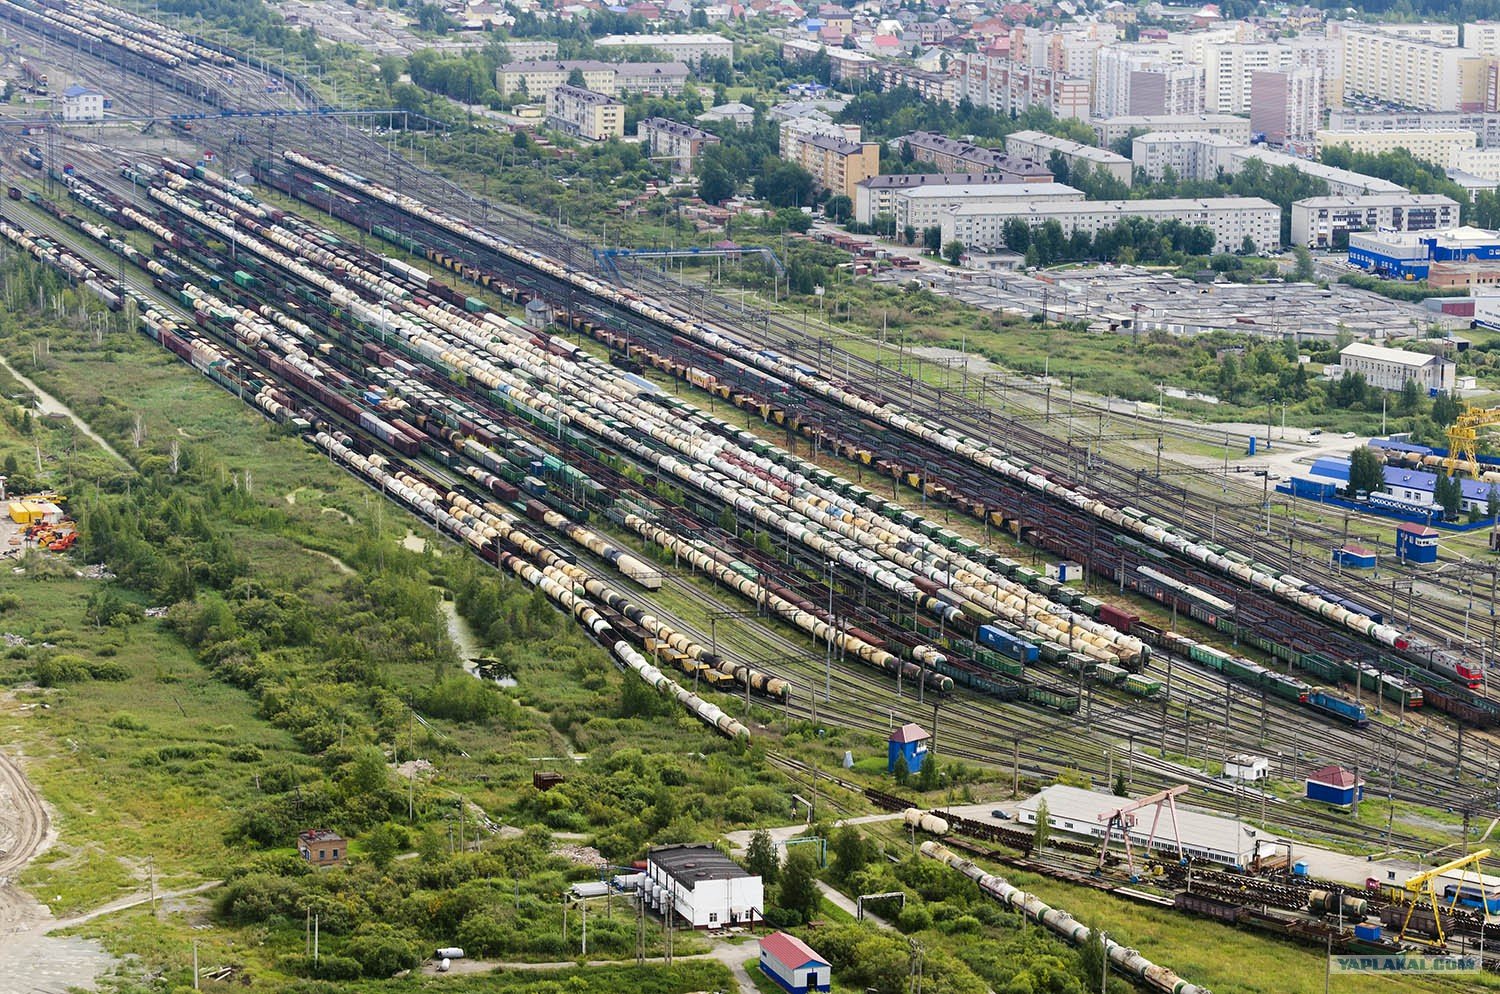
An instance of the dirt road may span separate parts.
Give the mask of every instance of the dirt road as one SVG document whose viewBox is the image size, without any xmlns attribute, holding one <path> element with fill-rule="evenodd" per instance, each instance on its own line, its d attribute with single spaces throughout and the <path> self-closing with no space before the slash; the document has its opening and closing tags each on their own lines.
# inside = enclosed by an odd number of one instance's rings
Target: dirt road
<svg viewBox="0 0 1500 994">
<path fill-rule="evenodd" d="M 50 930 L 63 924 L 55 921 L 47 908 L 13 882 L 29 861 L 48 849 L 57 839 L 45 806 L 14 758 L 0 751 L 0 994 L 31 994 L 36 991 L 61 990 L 71 986 L 92 987 L 96 978 L 114 963 L 114 959 L 93 941 L 47 935 Z"/>
</svg>

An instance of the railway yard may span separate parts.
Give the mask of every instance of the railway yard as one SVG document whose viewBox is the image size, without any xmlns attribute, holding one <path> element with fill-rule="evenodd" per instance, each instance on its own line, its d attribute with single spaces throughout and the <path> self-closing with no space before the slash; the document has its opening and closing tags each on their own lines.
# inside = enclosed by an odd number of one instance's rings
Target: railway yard
<svg viewBox="0 0 1500 994">
<path fill-rule="evenodd" d="M 1268 514 L 1261 480 L 1161 472 L 1161 453 L 1109 445 L 1105 419 L 1147 439 L 1215 440 L 1222 434 L 1068 404 L 1034 381 L 937 383 L 805 330 L 805 326 L 629 262 L 616 282 L 598 272 L 587 243 L 413 166 L 374 135 L 380 116 L 335 116 L 285 73 L 90 0 L 54 17 L 21 0 L 0 0 L 0 15 L 33 69 L 118 87 L 115 115 L 134 124 L 68 129 L 4 120 L 0 239 L 139 324 L 138 331 L 471 553 L 541 592 L 629 670 L 726 738 L 765 742 L 787 777 L 897 812 L 914 802 L 818 772 L 778 753 L 777 740 L 800 723 L 880 734 L 911 720 L 931 726 L 937 754 L 1046 784 L 1066 772 L 1103 785 L 1126 768 L 1133 793 L 1188 784 L 1194 806 L 1223 813 L 1258 807 L 1274 831 L 1348 853 L 1462 855 L 1498 814 L 1500 695 L 1487 681 L 1495 645 L 1495 570 L 1392 568 L 1389 596 L 1356 585 L 1321 554 L 1341 540 L 1339 524 Z M 1344 946 L 1354 939 L 1309 908 L 1312 892 L 1361 884 L 1226 868 L 1166 866 L 1151 899 L 1295 937 Z M 1227 782 L 1217 771 L 1235 753 L 1271 757 L 1274 778 L 1292 783 L 1331 763 L 1368 783 L 1367 806 L 1412 805 L 1448 812 L 1447 843 Z M 1004 887 L 950 850 L 1098 885 L 1083 867 L 1098 847 L 1064 842 L 1034 854 L 1029 830 L 936 811 L 950 832 L 922 849 L 1006 901 Z M 1447 925 L 1452 949 L 1481 942 L 1482 915 L 1454 908 Z M 1118 962 L 1158 990 L 1163 979 L 1122 952 Z M 1051 577 L 1043 564 L 1078 563 L 1082 580 Z M 1399 896 L 1376 890 L 1367 911 L 1380 916 Z M 1155 292 L 1144 276 L 1128 292 Z"/>
</svg>

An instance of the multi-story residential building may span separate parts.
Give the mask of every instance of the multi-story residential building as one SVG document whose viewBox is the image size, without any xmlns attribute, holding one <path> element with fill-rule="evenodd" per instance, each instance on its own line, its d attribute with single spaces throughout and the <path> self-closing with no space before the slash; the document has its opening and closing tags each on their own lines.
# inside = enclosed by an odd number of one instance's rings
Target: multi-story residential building
<svg viewBox="0 0 1500 994">
<path fill-rule="evenodd" d="M 1455 157 L 1461 152 L 1476 148 L 1477 137 L 1473 131 L 1458 130 L 1341 131 L 1323 129 L 1315 132 L 1316 150 L 1320 156 L 1327 149 L 1343 145 L 1356 153 L 1380 154 L 1406 149 L 1417 159 L 1431 161 L 1445 168 L 1456 164 Z"/>
<path fill-rule="evenodd" d="M 1428 112 L 1414 111 L 1366 112 L 1360 111 L 1335 110 L 1330 113 L 1328 125 L 1329 130 L 1345 132 L 1354 131 L 1453 130 L 1471 131 L 1476 135 L 1478 147 L 1485 148 L 1500 145 L 1500 113 L 1486 112 L 1434 111 Z"/>
<path fill-rule="evenodd" d="M 897 142 L 909 148 L 915 160 L 934 163 L 942 172 L 979 172 L 1005 174 L 1014 182 L 1050 182 L 1054 178 L 1046 166 L 1034 160 L 1011 155 L 1004 150 L 980 146 L 932 132 L 919 131 L 900 137 Z"/>
<path fill-rule="evenodd" d="M 1278 152 L 1260 144 L 1220 150 L 1217 167 L 1229 175 L 1237 175 L 1250 160 L 1260 160 L 1267 168 L 1288 167 L 1324 182 L 1328 187 L 1330 196 L 1359 196 L 1384 193 L 1403 194 L 1407 192 L 1405 188 L 1394 182 Z"/>
<path fill-rule="evenodd" d="M 849 198 L 851 203 L 856 199 L 858 182 L 877 174 L 879 170 L 879 143 L 854 141 L 825 134 L 809 134 L 792 130 L 789 146 L 783 153 L 783 157 L 800 165 L 810 173 L 818 187 Z M 783 141 L 787 138 L 789 132 L 782 130 Z"/>
<path fill-rule="evenodd" d="M 705 58 L 721 58 L 733 60 L 734 49 L 732 40 L 721 35 L 706 33 L 689 34 L 623 35 L 610 35 L 594 40 L 595 49 L 606 50 L 614 48 L 645 47 L 658 51 L 670 59 L 695 65 Z"/>
<path fill-rule="evenodd" d="M 920 231 L 941 224 L 944 212 L 960 206 L 1000 206 L 1017 203 L 1034 204 L 1083 201 L 1083 192 L 1069 186 L 1055 183 L 998 183 L 963 185 L 920 185 L 896 190 L 891 198 L 892 212 L 898 231 L 910 225 Z"/>
<path fill-rule="evenodd" d="M 719 143 L 720 139 L 717 135 L 683 123 L 660 117 L 649 117 L 641 120 L 637 126 L 637 135 L 646 145 L 653 158 L 671 158 L 673 170 L 680 173 L 691 173 L 698 157 L 707 146 Z"/>
<path fill-rule="evenodd" d="M 1303 146 L 1311 141 L 1321 121 L 1325 102 L 1326 78 L 1323 70 L 1313 66 L 1304 66 L 1281 71 L 1257 71 L 1252 74 L 1249 110 L 1251 127 L 1254 132 L 1264 135 L 1271 144 Z"/>
<path fill-rule="evenodd" d="M 813 58 L 820 54 L 826 55 L 831 65 L 831 77 L 834 82 L 861 82 L 874 78 L 879 62 L 873 56 L 859 51 L 829 46 L 820 42 L 806 39 L 795 38 L 782 41 L 782 58 L 788 62 L 802 62 Z"/>
<path fill-rule="evenodd" d="M 1162 181 L 1168 169 L 1176 179 L 1200 181 L 1212 180 L 1218 173 L 1220 156 L 1224 150 L 1242 147 L 1239 143 L 1218 134 L 1182 132 L 1153 132 L 1134 138 L 1132 142 L 1132 164 L 1134 169 L 1141 171 L 1149 182 Z"/>
<path fill-rule="evenodd" d="M 1477 109 L 1482 100 L 1488 62 L 1483 56 L 1452 43 L 1398 33 L 1394 30 L 1361 28 L 1344 31 L 1344 94 L 1422 110 L 1456 110 Z M 1446 37 L 1446 33 L 1437 33 L 1433 37 Z"/>
<path fill-rule="evenodd" d="M 1175 46 L 1157 43 L 1104 46 L 1097 53 L 1093 95 L 1093 110 L 1096 117 L 1161 114 L 1180 115 L 1201 113 L 1204 109 L 1203 66 L 1188 64 L 1183 51 Z"/>
<path fill-rule="evenodd" d="M 950 105 L 955 103 L 956 82 L 949 73 L 925 70 L 904 63 L 884 62 L 879 65 L 879 77 L 885 90 L 903 87 L 911 89 L 925 100 Z"/>
<path fill-rule="evenodd" d="M 1096 173 L 1101 172 L 1114 177 L 1127 185 L 1131 185 L 1133 170 L 1131 160 L 1111 151 L 1032 130 L 1025 130 L 1011 133 L 1006 139 L 1006 150 L 1009 154 L 1049 164 L 1055 152 L 1072 172 L 1080 162 L 1086 162 Z"/>
<path fill-rule="evenodd" d="M 575 71 L 582 76 L 585 88 L 612 96 L 630 92 L 641 92 L 667 96 L 680 94 L 689 74 L 689 68 L 681 62 L 658 63 L 612 63 L 594 60 L 513 62 L 496 69 L 496 88 L 503 97 L 523 91 L 533 99 L 542 97 L 556 87 L 567 83 Z"/>
<path fill-rule="evenodd" d="M 1487 58 L 1500 59 L 1500 22 L 1484 21 L 1465 23 L 1462 27 L 1462 43 L 1465 48 Z"/>
<path fill-rule="evenodd" d="M 1087 119 L 1089 110 L 1090 84 L 1088 79 L 1063 75 L 1050 69 L 1017 64 L 1008 59 L 979 54 L 958 54 L 950 66 L 955 81 L 954 102 L 968 101 L 975 106 L 1006 114 L 1020 114 L 1033 107 L 1046 108 L 1054 117 Z"/>
<path fill-rule="evenodd" d="M 615 97 L 579 87 L 565 84 L 554 88 L 547 95 L 547 125 L 572 136 L 591 141 L 602 141 L 612 137 L 623 137 L 625 105 Z"/>
<path fill-rule="evenodd" d="M 1209 134 L 1222 136 L 1238 144 L 1249 144 L 1253 126 L 1249 119 L 1235 115 L 1216 113 L 1187 115 L 1122 115 L 1091 121 L 1101 146 L 1108 146 L 1135 133 L 1168 132 L 1180 134 Z"/>
<path fill-rule="evenodd" d="M 779 154 L 782 159 L 789 160 L 795 158 L 797 142 L 816 136 L 828 137 L 853 142 L 861 142 L 861 130 L 858 125 L 838 123 L 810 116 L 783 120 L 779 126 Z"/>
<path fill-rule="evenodd" d="M 1204 97 L 1205 107 L 1208 111 L 1241 114 L 1248 113 L 1252 106 L 1252 76 L 1258 72 L 1280 72 L 1290 59 L 1290 50 L 1273 43 L 1231 44 L 1209 47 L 1205 52 L 1203 64 L 1205 76 Z"/>
<path fill-rule="evenodd" d="M 512 38 L 505 41 L 504 46 L 506 51 L 511 59 L 517 61 L 548 60 L 555 60 L 557 56 L 558 46 L 556 41 L 550 41 Z"/>
<path fill-rule="evenodd" d="M 895 195 L 904 190 L 928 186 L 960 186 L 1017 182 L 1007 175 L 996 173 L 970 172 L 950 172 L 942 173 L 878 174 L 857 183 L 854 204 L 855 221 L 867 224 L 880 215 L 894 216 Z"/>
<path fill-rule="evenodd" d="M 1459 204 L 1447 196 L 1403 192 L 1353 197 L 1318 197 L 1295 202 L 1290 206 L 1291 234 L 1293 244 L 1322 249 L 1345 243 L 1351 232 L 1383 230 L 1401 232 L 1424 231 L 1451 228 L 1457 225 L 1459 218 Z"/>
<path fill-rule="evenodd" d="M 1156 222 L 1176 220 L 1186 225 L 1207 227 L 1215 233 L 1215 246 L 1224 251 L 1238 251 L 1247 238 L 1257 251 L 1275 248 L 1280 244 L 1281 211 L 1274 203 L 1258 198 L 1225 197 L 1202 200 L 1184 199 L 1108 201 L 1021 202 L 1002 205 L 959 206 L 944 212 L 941 226 L 943 244 L 957 240 L 968 248 L 986 251 L 1004 247 L 1004 223 L 1011 218 L 1023 218 L 1034 228 L 1056 219 L 1066 235 L 1081 231 L 1092 237 L 1131 216 Z"/>
</svg>

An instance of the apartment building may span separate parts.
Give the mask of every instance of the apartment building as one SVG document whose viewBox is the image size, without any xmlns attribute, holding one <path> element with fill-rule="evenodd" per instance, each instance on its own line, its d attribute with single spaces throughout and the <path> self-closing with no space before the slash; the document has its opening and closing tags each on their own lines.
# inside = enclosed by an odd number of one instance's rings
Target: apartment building
<svg viewBox="0 0 1500 994">
<path fill-rule="evenodd" d="M 625 103 L 612 96 L 575 86 L 565 84 L 554 88 L 548 94 L 546 104 L 548 126 L 569 135 L 591 141 L 601 141 L 624 136 Z"/>
<path fill-rule="evenodd" d="M 1240 114 L 1248 113 L 1252 106 L 1252 76 L 1258 72 L 1281 72 L 1290 60 L 1290 51 L 1274 43 L 1230 44 L 1208 47 L 1203 62 L 1205 78 L 1204 101 L 1206 111 Z"/>
<path fill-rule="evenodd" d="M 959 206 L 944 212 L 941 226 L 943 244 L 956 239 L 972 250 L 987 251 L 1004 248 L 1003 228 L 1006 221 L 1020 216 L 1035 228 L 1055 219 L 1067 235 L 1080 231 L 1092 237 L 1131 216 L 1155 222 L 1176 220 L 1186 225 L 1207 227 L 1214 232 L 1216 248 L 1237 252 L 1247 237 L 1258 251 L 1279 247 L 1281 214 L 1277 205 L 1259 198 L 1226 197 L 1201 200 L 1182 198 L 1153 200 L 1057 202 L 1019 202 L 1011 204 Z"/>
<path fill-rule="evenodd" d="M 942 172 L 980 172 L 1005 174 L 1013 182 L 1049 182 L 1054 179 L 1044 163 L 1022 157 L 1010 155 L 1005 150 L 980 146 L 932 132 L 917 131 L 896 139 L 899 144 L 910 148 L 915 160 L 934 163 Z"/>
<path fill-rule="evenodd" d="M 1443 111 L 1476 109 L 1482 101 L 1488 61 L 1474 52 L 1451 43 L 1397 32 L 1393 30 L 1359 29 L 1344 31 L 1344 94 L 1415 109 Z M 1433 37 L 1448 37 L 1440 32 Z"/>
<path fill-rule="evenodd" d="M 512 38 L 505 41 L 505 49 L 511 59 L 516 61 L 553 60 L 557 58 L 558 46 L 556 41 L 552 41 Z"/>
<path fill-rule="evenodd" d="M 1312 141 L 1322 119 L 1327 89 L 1324 70 L 1310 65 L 1279 71 L 1256 71 L 1251 75 L 1250 125 L 1253 132 L 1265 135 L 1267 142 L 1278 145 L 1304 146 Z"/>
<path fill-rule="evenodd" d="M 956 81 L 951 74 L 923 69 L 901 63 L 885 62 L 879 64 L 878 73 L 883 86 L 887 90 L 904 87 L 914 90 L 923 100 L 950 105 L 955 104 Z"/>
<path fill-rule="evenodd" d="M 1091 121 L 1100 146 L 1109 146 L 1133 133 L 1169 132 L 1179 134 L 1208 134 L 1221 136 L 1241 145 L 1248 145 L 1252 132 L 1252 122 L 1244 117 L 1219 112 L 1188 115 L 1122 115 Z"/>
<path fill-rule="evenodd" d="M 1452 228 L 1459 222 L 1459 204 L 1451 198 L 1441 195 L 1403 192 L 1351 197 L 1319 197 L 1293 202 L 1290 212 L 1292 244 L 1321 249 L 1333 247 L 1339 243 L 1346 244 L 1350 233 L 1368 231 L 1404 232 L 1425 231 Z"/>
<path fill-rule="evenodd" d="M 940 226 L 945 212 L 960 206 L 995 207 L 1018 203 L 1034 204 L 1084 201 L 1084 193 L 1065 184 L 1051 183 L 998 183 L 959 185 L 919 185 L 893 191 L 891 214 L 895 219 L 897 230 L 910 226 L 920 231 L 933 226 Z"/>
<path fill-rule="evenodd" d="M 1090 102 L 1090 83 L 1088 79 L 1068 76 L 1046 68 L 1022 65 L 1009 59 L 979 54 L 960 53 L 949 66 L 954 78 L 954 102 L 968 101 L 975 106 L 1006 114 L 1020 114 L 1033 107 L 1044 107 L 1057 118 L 1088 119 Z"/>
<path fill-rule="evenodd" d="M 782 58 L 789 62 L 803 62 L 822 54 L 828 58 L 831 66 L 831 78 L 833 82 L 862 82 L 874 78 L 880 65 L 879 61 L 864 52 L 836 47 L 831 47 L 820 42 L 798 38 L 793 38 L 782 41 Z"/>
<path fill-rule="evenodd" d="M 1315 135 L 1316 148 L 1319 155 L 1329 148 L 1344 146 L 1356 153 L 1380 154 L 1407 149 L 1416 159 L 1433 162 L 1445 168 L 1456 163 L 1457 154 L 1476 148 L 1477 137 L 1473 131 L 1424 129 L 1379 131 L 1340 131 L 1321 129 Z"/>
<path fill-rule="evenodd" d="M 513 62 L 496 69 L 496 88 L 503 97 L 523 91 L 533 99 L 542 97 L 556 87 L 567 83 L 575 71 L 581 74 L 585 88 L 612 96 L 632 92 L 642 92 L 655 95 L 672 96 L 681 92 L 689 74 L 688 66 L 679 62 L 655 63 L 612 63 L 595 60 Z"/>
<path fill-rule="evenodd" d="M 1080 163 L 1087 163 L 1093 171 L 1107 174 L 1130 186 L 1133 176 L 1132 161 L 1114 152 L 1033 130 L 1014 132 L 1006 138 L 1006 150 L 1008 154 L 1050 164 L 1054 153 L 1060 156 L 1071 172 Z"/>
<path fill-rule="evenodd" d="M 700 63 L 705 58 L 722 58 L 732 60 L 734 52 L 733 41 L 726 37 L 709 33 L 680 34 L 609 35 L 595 40 L 595 49 L 606 50 L 633 47 L 646 47 L 659 52 L 671 59 L 693 65 Z"/>
<path fill-rule="evenodd" d="M 1157 43 L 1106 46 L 1097 52 L 1092 108 L 1095 117 L 1111 117 L 1119 115 L 1196 114 L 1205 111 L 1203 66 L 1188 63 L 1183 50 L 1173 45 Z"/>
<path fill-rule="evenodd" d="M 1132 168 L 1141 171 L 1149 182 L 1161 182 L 1169 169 L 1175 178 L 1202 181 L 1215 179 L 1220 167 L 1220 157 L 1226 150 L 1242 147 L 1239 143 L 1218 134 L 1180 132 L 1152 132 L 1132 139 Z"/>
<path fill-rule="evenodd" d="M 857 195 L 857 183 L 877 174 L 879 170 L 879 143 L 854 141 L 825 134 L 810 134 L 792 130 L 791 139 L 783 157 L 795 162 L 811 173 L 818 187 L 850 198 L 852 203 Z M 789 133 L 783 130 L 782 134 L 785 139 Z"/>
<path fill-rule="evenodd" d="M 1453 130 L 1474 132 L 1479 148 L 1500 146 L 1500 113 L 1485 111 L 1470 112 L 1452 111 L 1399 111 L 1379 112 L 1336 110 L 1330 113 L 1328 124 L 1330 130 L 1345 132 L 1361 131 Z"/>
<path fill-rule="evenodd" d="M 1259 144 L 1222 150 L 1218 158 L 1220 168 L 1230 175 L 1237 175 L 1248 161 L 1259 160 L 1268 168 L 1284 167 L 1291 168 L 1322 181 L 1327 185 L 1331 196 L 1359 196 L 1383 193 L 1405 194 L 1407 189 L 1394 182 L 1327 165 L 1273 150 Z"/>
<path fill-rule="evenodd" d="M 685 174 L 691 173 L 698 157 L 706 147 L 720 142 L 720 138 L 712 133 L 683 123 L 660 117 L 650 117 L 641 120 L 637 126 L 637 135 L 646 146 L 653 158 L 671 158 L 673 171 Z"/>
</svg>

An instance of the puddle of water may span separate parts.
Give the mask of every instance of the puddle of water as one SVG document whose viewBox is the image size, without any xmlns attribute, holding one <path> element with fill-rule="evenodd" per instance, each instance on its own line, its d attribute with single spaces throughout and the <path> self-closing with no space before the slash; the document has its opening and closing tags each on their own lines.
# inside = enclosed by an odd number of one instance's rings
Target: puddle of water
<svg viewBox="0 0 1500 994">
<path fill-rule="evenodd" d="M 448 634 L 456 646 L 465 671 L 479 679 L 485 679 L 478 671 L 477 660 L 483 658 L 484 654 L 472 628 L 458 612 L 455 604 L 452 600 L 442 599 L 439 605 L 444 615 Z M 514 687 L 519 685 L 513 677 L 505 676 L 496 681 L 501 687 Z"/>
<path fill-rule="evenodd" d="M 32 381 L 15 370 L 4 358 L 0 356 L 0 368 L 4 369 L 20 383 L 34 394 L 37 400 L 37 409 L 42 413 L 48 415 L 60 415 L 66 417 L 88 438 L 121 463 L 130 466 L 129 462 L 102 437 L 92 430 L 90 426 L 63 403 L 42 389 Z"/>
</svg>

